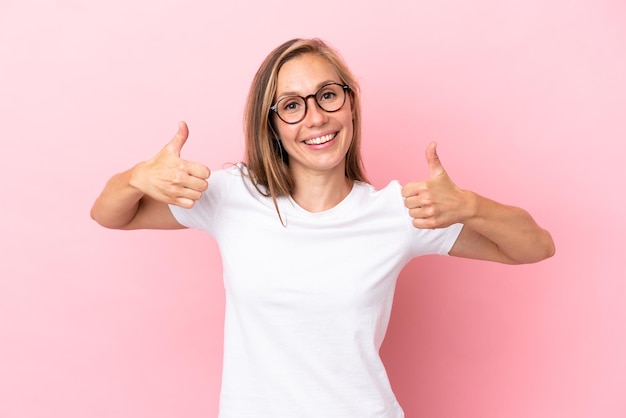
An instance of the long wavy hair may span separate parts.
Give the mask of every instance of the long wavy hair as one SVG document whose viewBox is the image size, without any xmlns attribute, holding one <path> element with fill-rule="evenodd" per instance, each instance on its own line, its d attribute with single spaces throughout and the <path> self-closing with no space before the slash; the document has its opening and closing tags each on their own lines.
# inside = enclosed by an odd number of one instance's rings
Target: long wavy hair
<svg viewBox="0 0 626 418">
<path fill-rule="evenodd" d="M 361 157 L 361 110 L 359 85 L 339 53 L 319 39 L 292 39 L 279 46 L 268 55 L 259 68 L 253 80 L 248 96 L 244 114 L 245 153 L 244 162 L 248 170 L 248 174 L 257 190 L 265 196 L 271 196 L 282 222 L 276 199 L 280 196 L 288 196 L 293 192 L 294 182 L 289 170 L 289 158 L 279 141 L 270 108 L 275 100 L 278 73 L 286 62 L 304 54 L 312 54 L 325 58 L 336 70 L 341 82 L 349 86 L 348 94 L 352 105 L 353 129 L 353 139 L 346 155 L 345 176 L 350 180 L 369 182 L 365 174 Z"/>
</svg>

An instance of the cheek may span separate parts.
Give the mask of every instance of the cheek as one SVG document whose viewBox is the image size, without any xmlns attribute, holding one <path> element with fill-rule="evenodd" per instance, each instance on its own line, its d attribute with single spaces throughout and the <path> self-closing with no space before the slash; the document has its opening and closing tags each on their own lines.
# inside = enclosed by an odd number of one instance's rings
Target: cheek
<svg viewBox="0 0 626 418">
<path fill-rule="evenodd" d="M 297 128 L 292 126 L 282 123 L 277 126 L 276 132 L 278 135 L 278 139 L 282 141 L 283 145 L 289 147 L 293 141 L 297 136 Z"/>
<path fill-rule="evenodd" d="M 346 112 L 346 115 L 344 121 L 343 119 L 343 124 L 348 132 L 348 136 L 352 139 L 353 139 L 354 131 L 354 114 L 351 110 L 350 112 Z"/>
<path fill-rule="evenodd" d="M 278 119 L 276 117 L 276 119 L 272 121 L 273 132 L 274 134 L 277 138 L 275 139 L 283 140 L 287 139 L 289 136 L 290 126 L 284 123 Z"/>
</svg>

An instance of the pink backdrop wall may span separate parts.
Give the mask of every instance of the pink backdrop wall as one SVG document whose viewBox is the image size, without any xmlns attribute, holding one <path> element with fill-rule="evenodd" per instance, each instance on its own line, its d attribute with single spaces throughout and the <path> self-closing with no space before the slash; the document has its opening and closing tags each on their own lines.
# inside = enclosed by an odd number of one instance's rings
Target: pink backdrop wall
<svg viewBox="0 0 626 418">
<path fill-rule="evenodd" d="M 558 255 L 542 264 L 514 267 L 432 256 L 412 262 L 400 277 L 392 320 L 383 351 L 393 385 L 408 417 L 615 418 L 626 416 L 626 291 L 623 262 L 626 113 L 626 8 L 622 0 L 428 1 L 391 0 L 374 4 L 355 0 L 304 2 L 145 0 L 3 0 L 0 4 L 0 118 L 2 133 L 0 159 L 0 418 L 214 417 L 220 381 L 223 305 L 219 255 L 211 238 L 193 231 L 129 233 L 102 229 L 89 219 L 90 206 L 109 176 L 153 155 L 173 136 L 178 119 L 187 120 L 192 133 L 183 155 L 216 168 L 242 157 L 241 113 L 247 89 L 260 60 L 276 45 L 294 36 L 321 36 L 339 49 L 361 81 L 364 100 L 364 156 L 370 176 L 378 187 L 395 178 L 405 182 L 428 174 L 422 152 L 429 140 L 438 140 L 442 162 L 458 185 L 530 210 L 554 235 Z"/>
</svg>

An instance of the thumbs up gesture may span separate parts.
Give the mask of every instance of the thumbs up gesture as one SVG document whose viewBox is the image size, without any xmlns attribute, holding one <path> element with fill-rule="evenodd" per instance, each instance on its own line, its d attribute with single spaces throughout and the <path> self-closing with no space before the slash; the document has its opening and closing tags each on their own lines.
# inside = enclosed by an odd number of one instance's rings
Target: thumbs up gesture
<svg viewBox="0 0 626 418">
<path fill-rule="evenodd" d="M 402 189 L 402 194 L 405 199 L 405 206 L 409 209 L 409 213 L 413 220 L 413 224 L 416 228 L 427 229 L 444 228 L 456 223 L 462 222 L 470 204 L 465 192 L 457 187 L 449 177 L 439 159 L 436 149 L 437 143 L 431 142 L 426 149 L 426 159 L 430 174 L 428 180 L 408 183 Z"/>
<path fill-rule="evenodd" d="M 172 140 L 151 159 L 138 165 L 133 169 L 130 182 L 132 186 L 158 201 L 187 208 L 192 207 L 196 200 L 200 199 L 202 192 L 207 189 L 210 172 L 209 168 L 199 163 L 187 161 L 181 158 L 181 151 L 188 138 L 189 132 L 185 122 L 180 122 L 177 133 Z"/>
</svg>

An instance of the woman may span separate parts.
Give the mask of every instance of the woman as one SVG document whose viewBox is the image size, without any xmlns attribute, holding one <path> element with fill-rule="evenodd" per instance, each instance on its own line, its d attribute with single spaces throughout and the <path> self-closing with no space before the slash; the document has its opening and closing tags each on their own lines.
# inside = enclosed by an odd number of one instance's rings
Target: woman
<svg viewBox="0 0 626 418">
<path fill-rule="evenodd" d="M 442 254 L 514 264 L 537 262 L 555 253 L 552 238 L 522 209 L 503 205 L 457 187 L 449 178 L 437 156 L 434 142 L 425 150 L 431 178 L 401 186 L 395 181 L 378 191 L 367 183 L 360 159 L 360 108 L 358 84 L 338 54 L 321 41 L 294 39 L 278 47 L 264 60 L 252 84 L 246 108 L 246 163 L 211 173 L 208 166 L 180 159 L 180 151 L 188 136 L 187 126 L 181 121 L 177 135 L 155 157 L 111 178 L 94 205 L 91 216 L 104 227 L 124 229 L 150 228 L 167 229 L 194 227 L 215 236 L 223 259 L 226 300 L 225 338 L 220 417 L 321 417 L 398 418 L 404 415 L 393 394 L 378 352 L 387 328 L 397 275 L 411 258 L 426 254 Z"/>
</svg>

